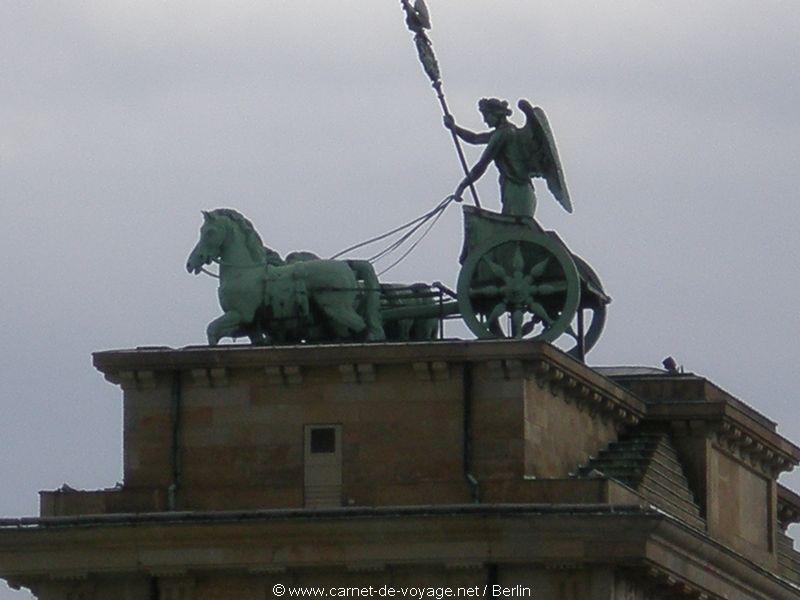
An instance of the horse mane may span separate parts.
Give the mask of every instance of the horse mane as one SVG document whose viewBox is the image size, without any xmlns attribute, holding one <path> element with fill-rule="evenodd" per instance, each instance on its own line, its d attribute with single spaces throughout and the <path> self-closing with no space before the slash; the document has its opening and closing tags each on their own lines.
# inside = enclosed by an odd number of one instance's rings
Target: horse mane
<svg viewBox="0 0 800 600">
<path fill-rule="evenodd" d="M 245 238 L 245 245 L 252 259 L 258 262 L 264 262 L 266 257 L 265 249 L 260 236 L 250 221 L 236 210 L 228 208 L 219 208 L 208 212 L 213 217 L 226 217 L 240 228 Z"/>
</svg>

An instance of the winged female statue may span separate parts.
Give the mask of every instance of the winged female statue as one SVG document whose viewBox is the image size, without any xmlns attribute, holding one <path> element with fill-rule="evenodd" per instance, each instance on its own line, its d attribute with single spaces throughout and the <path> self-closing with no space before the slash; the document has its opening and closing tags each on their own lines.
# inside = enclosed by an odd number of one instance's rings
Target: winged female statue
<svg viewBox="0 0 800 600">
<path fill-rule="evenodd" d="M 543 177 L 553 195 L 567 212 L 572 212 L 572 206 L 552 133 L 544 111 L 523 99 L 518 102 L 518 107 L 526 115 L 526 124 L 520 129 L 507 120 L 512 113 L 506 101 L 495 98 L 485 98 L 480 100 L 478 107 L 486 123 L 493 131 L 477 133 L 458 126 L 451 115 L 444 116 L 444 125 L 467 143 L 475 145 L 487 145 L 482 155 L 458 186 L 454 195 L 459 199 L 467 187 L 476 181 L 484 174 L 490 163 L 494 162 L 500 174 L 502 214 L 533 217 L 536 205 L 536 198 L 531 180 L 535 177 Z"/>
</svg>

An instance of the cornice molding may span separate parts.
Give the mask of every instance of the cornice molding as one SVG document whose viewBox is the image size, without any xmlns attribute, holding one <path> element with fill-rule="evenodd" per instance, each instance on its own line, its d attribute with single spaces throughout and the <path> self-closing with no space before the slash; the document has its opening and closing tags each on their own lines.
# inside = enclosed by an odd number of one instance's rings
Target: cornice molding
<svg viewBox="0 0 800 600">
<path fill-rule="evenodd" d="M 761 440 L 751 432 L 747 431 L 730 420 L 722 420 L 713 431 L 713 440 L 720 449 L 769 478 L 773 479 L 783 472 L 792 470 L 799 462 L 794 456 L 786 452 L 782 452 L 767 442 Z"/>
<path fill-rule="evenodd" d="M 579 409 L 604 419 L 609 419 L 621 426 L 633 426 L 639 424 L 643 415 L 643 411 L 632 405 L 630 401 L 626 402 L 623 396 L 616 396 L 608 390 L 596 385 L 574 372 L 569 371 L 550 361 L 541 359 L 532 362 L 530 374 L 540 388 L 547 390 L 556 397 L 561 397 L 567 404 L 573 404 Z"/>
</svg>

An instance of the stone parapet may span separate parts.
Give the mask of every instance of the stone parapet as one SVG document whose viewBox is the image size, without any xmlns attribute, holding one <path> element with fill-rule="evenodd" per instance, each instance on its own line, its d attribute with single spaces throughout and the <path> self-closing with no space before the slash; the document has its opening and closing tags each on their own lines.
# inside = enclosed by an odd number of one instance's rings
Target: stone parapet
<svg viewBox="0 0 800 600">
<path fill-rule="evenodd" d="M 524 478 L 565 479 L 576 466 L 643 418 L 646 403 L 548 344 L 505 340 L 495 341 L 276 347 L 150 348 L 95 353 L 94 362 L 107 378 L 124 389 L 124 490 L 141 490 L 175 508 L 211 510 L 216 509 L 300 507 L 308 493 L 308 448 L 303 450 L 303 428 L 329 426 L 341 433 L 341 491 L 337 505 L 408 505 L 463 502 L 480 498 L 492 502 L 530 502 Z M 326 486 L 324 496 L 335 500 L 338 488 Z M 568 434 L 574 443 L 562 444 Z"/>
</svg>

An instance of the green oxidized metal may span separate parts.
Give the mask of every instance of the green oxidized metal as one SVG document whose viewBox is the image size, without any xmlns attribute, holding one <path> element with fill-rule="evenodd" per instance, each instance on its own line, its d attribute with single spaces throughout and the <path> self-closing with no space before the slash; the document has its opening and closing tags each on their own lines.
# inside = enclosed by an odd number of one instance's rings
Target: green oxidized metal
<svg viewBox="0 0 800 600">
<path fill-rule="evenodd" d="M 370 263 L 358 260 L 325 260 L 307 252 L 294 252 L 283 259 L 275 252 L 266 248 L 250 222 L 231 208 L 205 212 L 198 242 L 187 262 L 187 270 L 197 273 L 209 262 L 218 262 L 220 281 L 218 295 L 224 314 L 210 323 L 207 329 L 209 345 L 215 345 L 224 337 L 246 336 L 255 344 L 346 341 L 422 341 L 436 339 L 440 319 L 458 314 L 478 338 L 505 337 L 552 341 L 567 333 L 577 342 L 570 352 L 579 358 L 597 341 L 605 321 L 605 307 L 610 300 L 603 292 L 598 278 L 584 261 L 571 253 L 555 233 L 542 230 L 532 217 L 501 214 L 468 206 L 464 210 L 465 232 L 457 296 L 444 301 L 441 291 L 428 284 L 380 284 Z M 590 310 L 589 326 L 584 332 L 582 314 Z"/>
<path fill-rule="evenodd" d="M 208 344 L 214 346 L 224 337 L 246 336 L 255 344 L 337 340 L 379 341 L 385 339 L 380 312 L 380 297 L 377 278 L 371 265 L 365 261 L 345 261 L 317 259 L 309 253 L 297 253 L 295 262 L 282 261 L 264 247 L 256 230 L 248 220 L 232 209 L 219 209 L 203 213 L 204 221 L 200 233 L 200 239 L 188 258 L 186 267 L 189 272 L 199 273 L 203 266 L 214 261 L 220 264 L 218 296 L 224 314 L 207 325 Z"/>
<path fill-rule="evenodd" d="M 507 337 L 520 338 L 537 331 L 535 338 L 544 341 L 553 341 L 566 331 L 570 325 L 580 303 L 580 281 L 577 269 L 568 251 L 551 237 L 537 231 L 532 219 L 494 214 L 465 206 L 465 253 L 457 288 L 461 315 L 472 332 L 479 338 Z"/>
<path fill-rule="evenodd" d="M 224 337 L 247 337 L 255 345 L 312 342 L 382 341 L 388 339 L 395 341 L 422 341 L 436 338 L 441 304 L 435 301 L 436 294 L 428 285 L 419 283 L 408 286 L 397 284 L 380 284 L 371 264 L 363 260 L 324 260 L 309 252 L 293 252 L 283 259 L 275 252 L 265 247 L 251 222 L 232 208 L 204 212 L 199 240 L 186 262 L 187 270 L 196 274 L 213 261 L 219 264 L 219 280 L 218 295 L 223 314 L 207 326 L 208 344 L 214 346 Z M 409 308 L 418 314 L 408 314 Z"/>
<path fill-rule="evenodd" d="M 606 308 L 611 299 L 603 292 L 599 279 L 589 265 L 578 256 L 573 255 L 555 232 L 543 230 L 532 217 L 507 215 L 464 206 L 464 243 L 460 260 L 462 265 L 457 287 L 459 312 L 470 330 L 479 338 L 509 337 L 553 341 L 565 334 L 575 338 L 575 346 L 568 351 L 575 356 L 581 356 L 597 342 L 605 322 Z M 585 311 L 589 311 L 589 325 L 585 327 Z"/>
<path fill-rule="evenodd" d="M 444 124 L 454 135 L 470 144 L 486 146 L 479 159 L 458 186 L 454 195 L 460 197 L 465 189 L 476 181 L 483 175 L 493 161 L 500 174 L 500 194 L 503 214 L 533 217 L 537 205 L 531 178 L 541 177 L 545 179 L 553 196 L 567 212 L 572 212 L 572 205 L 564 177 L 559 156 L 547 117 L 541 108 L 532 106 L 527 100 L 521 99 L 517 105 L 526 117 L 526 124 L 522 127 L 514 126 L 507 118 L 512 114 L 507 101 L 494 98 L 483 98 L 478 105 L 485 122 L 492 130 L 483 132 L 474 132 L 458 126 L 451 115 L 444 116 Z"/>
<path fill-rule="evenodd" d="M 205 212 L 199 240 L 189 257 L 185 268 L 196 274 L 213 261 L 219 263 L 219 300 L 223 314 L 207 326 L 208 343 L 213 346 L 225 337 L 247 336 L 253 344 L 366 341 L 430 341 L 443 333 L 442 319 L 458 314 L 478 338 L 506 337 L 553 341 L 565 334 L 576 340 L 570 352 L 580 358 L 596 343 L 604 325 L 609 298 L 589 264 L 571 253 L 555 232 L 544 231 L 533 218 L 536 204 L 532 178 L 544 177 L 551 193 L 567 212 L 573 212 L 553 134 L 544 111 L 521 99 L 517 105 L 527 119 L 523 128 L 510 123 L 508 101 L 484 97 L 478 107 L 491 131 L 476 133 L 458 126 L 450 113 L 443 93 L 440 69 L 426 31 L 431 28 L 430 15 L 424 0 L 401 0 L 408 27 L 413 33 L 420 61 L 435 89 L 465 173 L 454 195 L 440 205 L 441 211 L 469 187 L 477 207 L 464 207 L 465 234 L 456 294 L 439 284 L 381 284 L 369 261 L 322 259 L 308 252 L 294 252 L 284 259 L 264 245 L 252 224 L 232 208 Z M 500 174 L 502 214 L 481 209 L 473 185 L 493 162 Z M 486 146 L 479 160 L 469 170 L 458 140 Z M 585 321 L 586 310 L 591 311 L 588 328 Z M 423 218 L 440 214 L 439 207 Z"/>
</svg>

